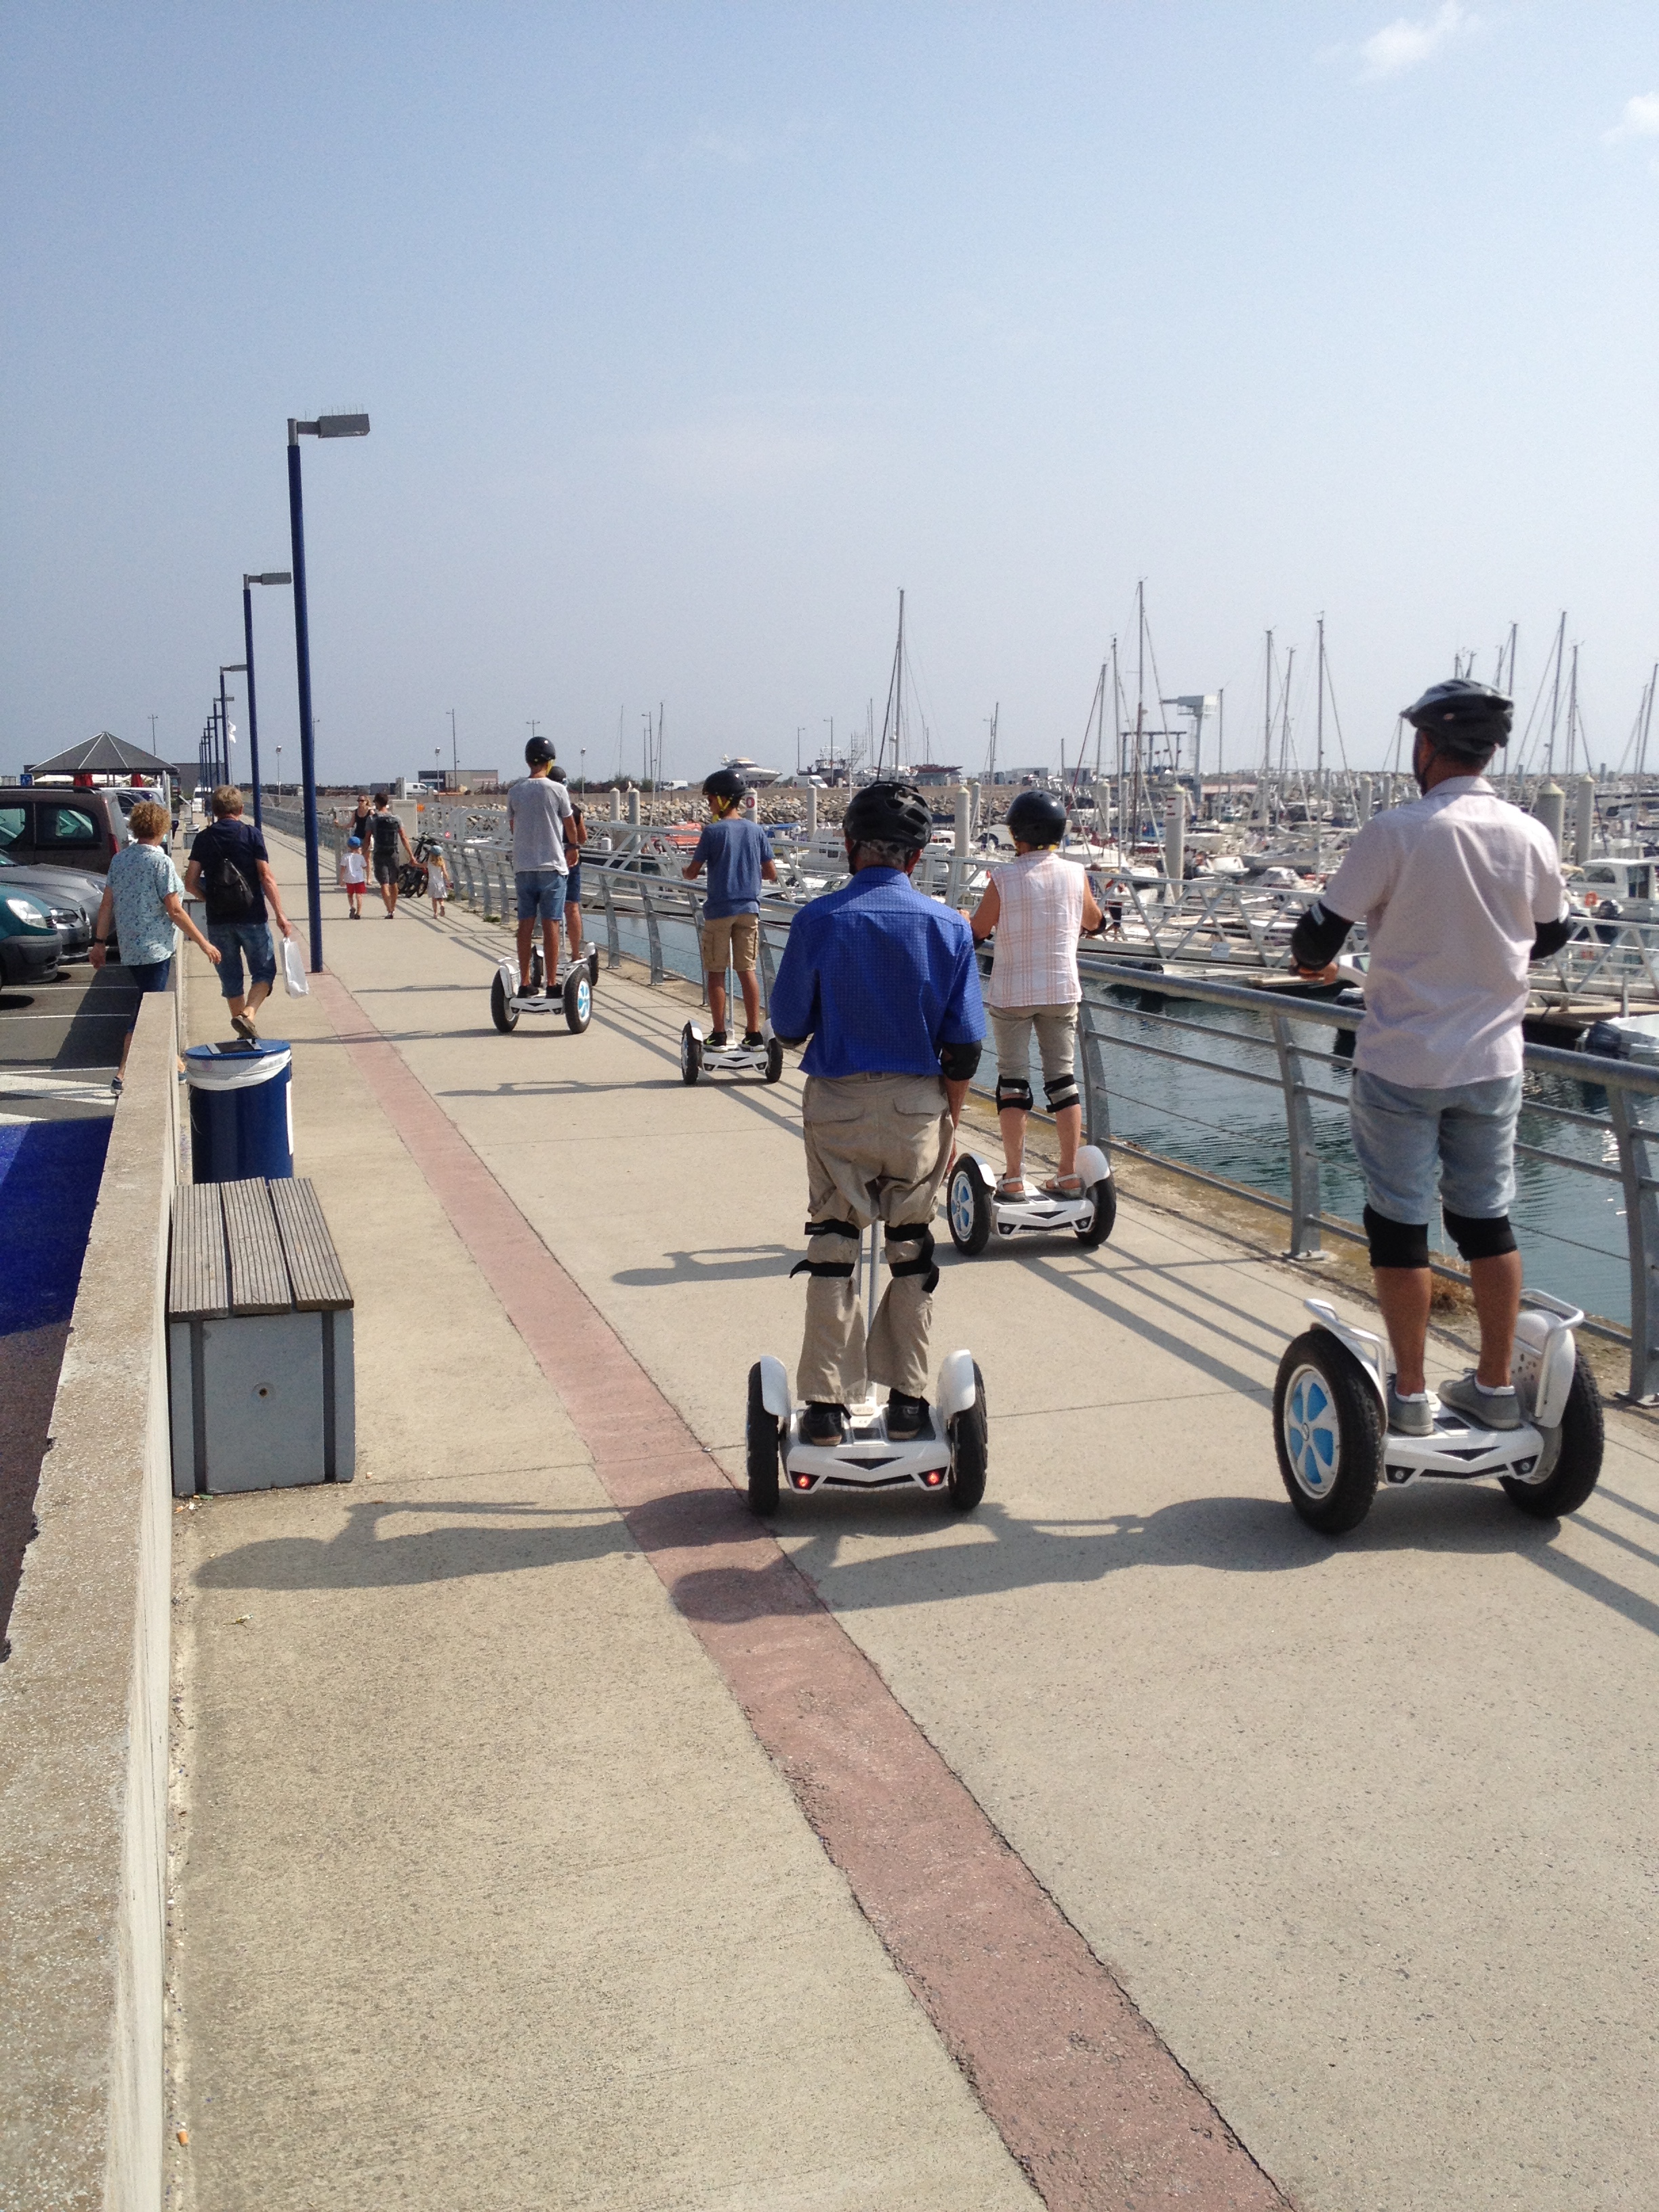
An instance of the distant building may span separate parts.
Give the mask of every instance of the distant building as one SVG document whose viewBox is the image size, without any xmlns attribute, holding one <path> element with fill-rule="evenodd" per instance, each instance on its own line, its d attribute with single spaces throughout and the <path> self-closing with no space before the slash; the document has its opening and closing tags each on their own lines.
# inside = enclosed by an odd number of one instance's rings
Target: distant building
<svg viewBox="0 0 1659 2212">
<path fill-rule="evenodd" d="M 501 788 L 499 773 L 495 769 L 470 768 L 441 771 L 441 788 L 447 793 L 498 793 Z"/>
</svg>

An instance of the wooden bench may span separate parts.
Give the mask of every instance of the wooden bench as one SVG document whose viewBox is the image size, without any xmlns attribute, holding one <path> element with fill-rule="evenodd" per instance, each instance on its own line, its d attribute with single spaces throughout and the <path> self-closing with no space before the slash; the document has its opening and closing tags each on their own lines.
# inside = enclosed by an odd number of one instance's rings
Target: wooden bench
<svg viewBox="0 0 1659 2212">
<path fill-rule="evenodd" d="M 179 1187 L 173 1206 L 167 1309 L 173 1492 L 177 1496 L 351 1480 L 355 1471 L 353 1298 L 310 1180 L 251 1180 Z"/>
</svg>

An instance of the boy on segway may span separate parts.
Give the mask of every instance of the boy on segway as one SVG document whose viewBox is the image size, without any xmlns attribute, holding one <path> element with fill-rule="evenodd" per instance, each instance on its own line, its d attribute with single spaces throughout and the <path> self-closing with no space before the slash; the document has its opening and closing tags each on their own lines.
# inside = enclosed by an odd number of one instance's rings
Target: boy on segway
<svg viewBox="0 0 1659 2212">
<path fill-rule="evenodd" d="M 1386 1393 L 1389 1426 L 1406 1437 L 1431 1437 L 1436 1425 L 1424 1367 L 1431 1291 L 1428 1228 L 1437 1200 L 1449 1232 L 1469 1267 L 1481 1342 L 1477 1370 L 1440 1388 L 1439 1401 L 1481 1430 L 1516 1430 L 1522 1418 L 1510 1370 L 1523 1274 L 1508 1212 L 1516 1188 L 1513 1157 L 1522 1091 L 1528 963 L 1557 951 L 1570 934 L 1559 853 L 1543 825 L 1500 799 L 1482 772 L 1511 732 L 1512 702 L 1490 688 L 1461 678 L 1434 685 L 1402 714 L 1415 731 L 1412 767 L 1422 797 L 1376 817 L 1358 832 L 1328 889 L 1303 915 L 1291 939 L 1291 957 L 1304 976 L 1334 981 L 1336 954 L 1356 920 L 1365 917 L 1370 951 L 1351 1090 L 1352 1135 L 1368 1192 L 1364 1215 L 1376 1293 L 1396 1364 Z"/>
<path fill-rule="evenodd" d="M 526 744 L 525 759 L 530 774 L 510 786 L 507 807 L 516 894 L 520 996 L 532 997 L 532 958 L 537 923 L 539 920 L 544 937 L 545 996 L 554 997 L 558 974 L 559 931 L 565 908 L 568 881 L 565 830 L 573 811 L 567 789 L 550 775 L 556 756 L 550 743 L 537 735 Z"/>
<path fill-rule="evenodd" d="M 792 1046 L 810 1039 L 803 1115 L 809 1186 L 808 1257 L 795 1271 L 808 1273 L 805 1336 L 798 1376 L 804 1442 L 835 1445 L 843 1440 L 848 1406 L 864 1398 L 867 1380 L 888 1385 L 887 1433 L 894 1441 L 917 1438 L 928 1428 L 928 1352 L 934 1284 L 933 1215 L 952 1153 L 955 1127 L 981 1050 L 984 1019 L 972 939 L 965 917 L 916 891 L 909 879 L 933 827 L 926 799 L 911 784 L 884 780 L 854 794 L 842 823 L 851 881 L 804 907 L 793 921 L 772 994 L 773 1030 Z M 854 1279 L 861 1232 L 875 1214 L 884 1223 L 889 1280 L 866 1341 Z"/>
<path fill-rule="evenodd" d="M 1081 867 L 1061 859 L 1057 852 L 1067 825 L 1064 802 L 1052 793 L 1033 789 L 1020 793 L 1009 809 L 1006 823 L 1017 853 L 1014 862 L 994 869 L 970 925 L 975 945 L 996 936 L 988 1006 L 998 1061 L 997 1104 L 1006 1168 L 995 1189 L 998 1199 L 1020 1200 L 1029 1196 L 1023 1173 L 1024 1144 L 1033 1101 L 1030 1077 L 1030 1047 L 1035 1029 L 1048 1103 L 1054 1115 L 1060 1156 L 1058 1174 L 1041 1187 L 1046 1196 L 1081 1199 L 1085 1183 L 1076 1170 L 1084 1118 L 1074 1063 L 1080 989 L 1077 957 L 1078 938 L 1100 931 L 1104 921 Z"/>
<path fill-rule="evenodd" d="M 756 1050 L 763 1046 L 757 968 L 759 939 L 759 892 L 762 881 L 776 882 L 777 872 L 766 832 L 740 811 L 748 790 L 744 778 L 734 769 L 720 768 L 706 778 L 702 787 L 712 818 L 703 828 L 684 878 L 691 882 L 707 867 L 709 880 L 701 939 L 712 1029 L 708 1042 L 716 1051 L 726 1047 L 726 969 L 729 963 L 737 972 L 745 1012 L 744 1049 Z"/>
</svg>

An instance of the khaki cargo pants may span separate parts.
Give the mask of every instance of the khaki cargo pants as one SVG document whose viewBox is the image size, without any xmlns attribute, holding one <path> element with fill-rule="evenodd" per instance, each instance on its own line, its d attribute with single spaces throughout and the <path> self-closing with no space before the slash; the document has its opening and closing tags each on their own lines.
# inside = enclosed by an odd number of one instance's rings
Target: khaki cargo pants
<svg viewBox="0 0 1659 2212">
<path fill-rule="evenodd" d="M 933 1282 L 931 1224 L 951 1152 L 952 1130 L 940 1078 L 872 1073 L 839 1079 L 809 1079 L 802 1109 L 810 1191 L 808 1265 L 845 1271 L 808 1277 L 805 1340 L 797 1378 L 798 1396 L 809 1402 L 853 1404 L 866 1397 L 867 1384 L 880 1384 L 910 1397 L 927 1395 Z M 858 1283 L 859 1234 L 877 1216 L 884 1223 L 888 1267 L 921 1261 L 915 1273 L 890 1275 L 866 1343 Z"/>
</svg>

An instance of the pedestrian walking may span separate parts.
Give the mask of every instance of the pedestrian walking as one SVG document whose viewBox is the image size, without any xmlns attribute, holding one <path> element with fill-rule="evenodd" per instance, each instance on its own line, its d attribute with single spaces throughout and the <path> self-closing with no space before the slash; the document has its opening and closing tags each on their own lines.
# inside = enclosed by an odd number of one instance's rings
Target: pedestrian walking
<svg viewBox="0 0 1659 2212">
<path fill-rule="evenodd" d="M 250 1043 L 257 1039 L 256 1014 L 274 986 L 276 963 L 268 917 L 273 915 L 284 939 L 292 938 L 293 927 L 286 915 L 261 834 L 241 820 L 243 796 L 237 787 L 225 784 L 211 792 L 212 823 L 197 834 L 185 873 L 188 895 L 204 902 L 209 938 L 222 957 L 219 963 L 220 983 L 236 1034 Z"/>
<path fill-rule="evenodd" d="M 427 886 L 434 915 L 441 918 L 445 915 L 447 899 L 449 894 L 449 882 L 446 862 L 441 854 L 434 849 L 428 853 L 425 864 L 427 871 Z"/>
<path fill-rule="evenodd" d="M 171 821 L 167 807 L 146 799 L 133 806 L 128 823 L 131 842 L 112 859 L 94 925 L 91 957 L 94 969 L 101 971 L 110 958 L 112 941 L 140 996 L 168 989 L 177 930 L 202 949 L 216 968 L 223 957 L 188 915 L 183 901 L 184 888 L 171 858 L 161 848 Z M 118 1095 L 122 1089 L 133 1029 L 129 1027 L 122 1037 L 118 1070 L 110 1087 Z"/>
<path fill-rule="evenodd" d="M 1559 951 L 1571 932 L 1559 854 L 1546 828 L 1499 797 L 1482 772 L 1511 732 L 1512 702 L 1491 688 L 1460 678 L 1435 685 L 1401 714 L 1415 732 L 1412 765 L 1421 798 L 1376 816 L 1358 833 L 1327 890 L 1306 909 L 1291 938 L 1291 957 L 1303 975 L 1334 981 L 1335 956 L 1355 921 L 1364 917 L 1370 949 L 1350 1091 L 1352 1137 L 1367 1188 L 1364 1215 L 1376 1290 L 1396 1364 L 1388 1387 L 1388 1424 L 1407 1436 L 1432 1435 L 1434 1414 L 1425 1372 L 1431 1287 L 1428 1227 L 1437 1200 L 1448 1232 L 1468 1265 L 1480 1328 L 1480 1361 L 1474 1373 L 1441 1385 L 1439 1400 L 1486 1429 L 1516 1429 L 1522 1419 L 1510 1369 L 1523 1273 L 1508 1212 L 1514 1198 L 1516 1129 L 1522 1094 L 1522 1032 L 1529 963 Z"/>
<path fill-rule="evenodd" d="M 394 918 L 398 893 L 399 850 L 410 866 L 416 859 L 401 820 L 390 811 L 390 795 L 382 790 L 374 794 L 373 812 L 369 818 L 369 845 L 375 882 L 379 885 L 388 921 Z"/>
<path fill-rule="evenodd" d="M 362 901 L 367 884 L 367 867 L 362 841 L 356 834 L 347 836 L 339 863 L 339 879 L 345 891 L 349 917 L 354 920 L 362 918 Z"/>
</svg>

